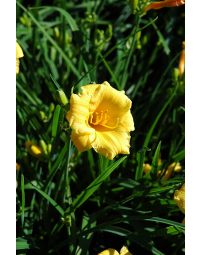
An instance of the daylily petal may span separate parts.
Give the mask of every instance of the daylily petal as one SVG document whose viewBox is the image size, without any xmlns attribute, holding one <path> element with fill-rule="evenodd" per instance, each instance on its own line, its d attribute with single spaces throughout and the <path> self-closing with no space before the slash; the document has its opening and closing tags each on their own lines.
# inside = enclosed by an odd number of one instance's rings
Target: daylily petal
<svg viewBox="0 0 200 255">
<path fill-rule="evenodd" d="M 16 58 L 20 58 L 24 56 L 22 49 L 18 43 L 16 41 Z"/>
<path fill-rule="evenodd" d="M 95 90 L 90 102 L 90 111 L 94 111 L 94 110 L 98 112 L 105 111 L 109 111 L 107 112 L 113 116 L 111 117 L 120 117 L 129 110 L 130 110 L 132 102 L 131 101 L 124 93 L 124 91 L 119 91 L 111 87 L 109 83 L 107 82 L 103 82 L 105 83 L 100 84 Z"/>
<path fill-rule="evenodd" d="M 70 127 L 78 134 L 84 135 L 93 133 L 94 129 L 90 127 L 88 123 L 89 115 L 89 104 L 90 98 L 87 96 L 83 96 L 81 97 L 75 94 L 72 94 L 70 100 L 70 110 L 67 114 L 66 117 L 69 122 Z"/>
<path fill-rule="evenodd" d="M 91 144 L 92 142 L 95 138 L 95 133 L 94 133 L 87 135 L 80 135 L 76 133 L 74 132 L 76 131 L 72 131 L 71 138 L 74 144 L 80 152 L 82 152 L 88 150 L 92 148 Z"/>
<path fill-rule="evenodd" d="M 177 205 L 182 212 L 185 213 L 185 185 L 184 183 L 180 189 L 175 191 L 174 195 L 174 199 Z"/>
<path fill-rule="evenodd" d="M 130 111 L 129 111 L 121 117 L 119 124 L 117 128 L 117 130 L 127 131 L 131 132 L 129 131 L 133 131 L 135 130 L 133 118 Z"/>
<path fill-rule="evenodd" d="M 96 131 L 96 139 L 92 142 L 92 146 L 96 152 L 97 152 L 112 160 L 117 154 L 129 154 L 130 142 L 130 136 L 129 132 L 124 132 L 110 131 L 106 132 Z"/>
<path fill-rule="evenodd" d="M 22 49 L 18 43 L 16 41 L 16 74 L 20 73 L 19 72 L 19 67 L 20 63 L 19 58 L 22 58 L 24 55 Z"/>
<path fill-rule="evenodd" d="M 91 97 L 93 96 L 95 91 L 101 84 L 90 84 L 88 85 L 82 86 L 81 89 L 81 95 L 87 95 Z"/>
<path fill-rule="evenodd" d="M 19 68 L 20 62 L 18 58 L 16 58 L 16 71 L 17 75 L 19 72 Z"/>
<path fill-rule="evenodd" d="M 120 251 L 120 255 L 132 255 L 132 252 L 131 254 L 126 246 L 123 246 Z"/>
<path fill-rule="evenodd" d="M 98 254 L 99 255 L 119 255 L 119 253 L 114 249 L 108 248 L 110 249 L 107 249 Z"/>
</svg>

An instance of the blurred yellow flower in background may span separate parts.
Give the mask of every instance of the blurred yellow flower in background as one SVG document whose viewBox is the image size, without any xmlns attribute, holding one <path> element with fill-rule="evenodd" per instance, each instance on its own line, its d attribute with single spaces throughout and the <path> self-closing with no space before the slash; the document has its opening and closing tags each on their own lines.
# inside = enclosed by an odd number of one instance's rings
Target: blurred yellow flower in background
<svg viewBox="0 0 200 255">
<path fill-rule="evenodd" d="M 166 180 L 165 181 L 169 179 L 170 179 L 174 172 L 179 172 L 183 169 L 182 168 L 179 162 L 174 162 L 168 166 L 166 170 L 165 169 L 160 173 L 162 176 L 162 172 L 164 172 L 164 174 L 162 178 L 162 180 Z"/>
<path fill-rule="evenodd" d="M 145 174 L 149 173 L 151 170 L 151 165 L 147 163 L 144 163 L 143 166 L 143 170 Z"/>
<path fill-rule="evenodd" d="M 16 41 L 16 74 L 20 73 L 19 72 L 19 67 L 20 63 L 19 58 L 22 58 L 24 55 L 22 49 L 18 43 Z"/>
<path fill-rule="evenodd" d="M 17 161 L 16 163 L 16 171 L 19 171 L 21 167 L 21 166 Z"/>
<path fill-rule="evenodd" d="M 115 249 L 111 249 L 111 248 L 105 250 L 98 254 L 99 255 L 133 255 L 133 254 L 129 252 L 128 248 L 125 246 L 123 246 L 120 251 L 120 253 L 118 253 Z"/>
<path fill-rule="evenodd" d="M 182 212 L 185 214 L 185 184 L 183 184 L 180 189 L 175 191 L 174 195 L 174 199 L 177 205 L 181 211 Z"/>
<path fill-rule="evenodd" d="M 30 154 L 35 157 L 38 158 L 41 156 L 42 156 L 43 152 L 41 147 L 35 144 L 31 141 L 27 141 L 25 145 L 26 148 L 29 153 Z"/>
<path fill-rule="evenodd" d="M 166 7 L 177 7 L 185 4 L 185 0 L 165 0 L 161 1 L 153 2 L 146 6 L 144 10 L 146 11 L 144 12 L 146 12 L 153 9 L 160 9 Z"/>
<path fill-rule="evenodd" d="M 175 172 L 176 173 L 181 172 L 182 168 L 181 164 L 179 163 L 181 162 L 174 162 L 172 163 L 165 169 L 158 170 L 157 175 L 159 178 L 160 176 L 162 181 L 163 180 L 165 181 L 171 178 Z M 151 173 L 149 172 L 152 170 L 152 166 L 150 164 L 146 163 L 144 163 L 143 166 L 143 170 L 145 174 Z M 158 161 L 158 167 L 161 167 L 162 166 L 162 162 L 160 158 Z"/>
<path fill-rule="evenodd" d="M 107 249 L 98 254 L 99 255 L 119 255 L 119 253 L 115 250 L 110 248 L 108 249 Z"/>
<path fill-rule="evenodd" d="M 132 103 L 130 99 L 125 95 L 124 91 L 119 91 L 111 87 L 108 82 L 104 82 L 101 84 L 95 84 L 87 85 L 82 87 L 82 92 L 78 94 L 72 94 L 70 100 L 70 110 L 67 114 L 67 119 L 72 130 L 71 139 L 79 151 L 82 152 L 93 148 L 96 152 L 101 154 L 111 160 L 118 154 L 129 154 L 130 144 L 130 131 L 134 131 L 134 122 L 130 110 Z"/>
</svg>

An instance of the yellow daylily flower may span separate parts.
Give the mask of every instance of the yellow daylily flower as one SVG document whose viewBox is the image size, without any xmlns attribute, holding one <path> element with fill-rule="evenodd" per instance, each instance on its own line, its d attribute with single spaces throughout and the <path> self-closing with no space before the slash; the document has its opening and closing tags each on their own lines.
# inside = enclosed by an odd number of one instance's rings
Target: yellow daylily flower
<svg viewBox="0 0 200 255">
<path fill-rule="evenodd" d="M 133 255 L 133 254 L 129 252 L 128 248 L 125 246 L 123 246 L 120 251 L 120 253 L 118 253 L 115 249 L 111 249 L 111 248 L 105 250 L 98 254 L 99 255 Z"/>
<path fill-rule="evenodd" d="M 130 110 L 132 103 L 130 99 L 125 95 L 124 91 L 119 91 L 111 87 L 108 82 L 104 82 L 101 84 L 91 84 L 82 87 L 82 92 L 79 94 L 72 94 L 70 100 L 70 109 L 66 117 L 72 130 L 71 139 L 79 151 L 82 152 L 93 148 L 96 152 L 101 154 L 111 160 L 118 154 L 129 154 L 130 144 L 130 131 L 134 131 L 134 122 Z"/>
<path fill-rule="evenodd" d="M 110 248 L 106 250 L 105 250 L 98 254 L 99 255 L 119 255 L 119 253 L 115 250 Z"/>
<path fill-rule="evenodd" d="M 20 63 L 19 58 L 22 58 L 24 55 L 22 49 L 18 43 L 16 41 L 16 74 L 20 73 L 19 72 L 19 65 Z"/>
<path fill-rule="evenodd" d="M 180 189 L 175 191 L 174 195 L 174 199 L 177 205 L 181 211 L 182 212 L 185 214 L 185 184 L 183 184 Z"/>
<path fill-rule="evenodd" d="M 157 9 L 155 10 L 160 9 L 166 7 L 177 7 L 185 4 L 185 0 L 165 0 L 161 1 L 153 2 L 146 6 L 144 10 L 146 12 L 153 9 Z"/>
<path fill-rule="evenodd" d="M 133 254 L 129 252 L 128 248 L 125 246 L 123 246 L 120 251 L 120 255 L 133 255 Z"/>
</svg>

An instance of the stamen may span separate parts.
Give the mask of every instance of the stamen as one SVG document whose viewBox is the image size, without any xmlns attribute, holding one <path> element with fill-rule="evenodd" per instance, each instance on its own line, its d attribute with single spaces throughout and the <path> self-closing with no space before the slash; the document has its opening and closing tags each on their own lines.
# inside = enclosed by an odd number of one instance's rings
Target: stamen
<svg viewBox="0 0 200 255">
<path fill-rule="evenodd" d="M 101 123 L 102 126 L 107 128 L 112 129 L 117 128 L 119 123 L 119 118 L 117 118 L 116 121 L 116 123 L 112 126 L 105 124 L 103 124 Z"/>
<path fill-rule="evenodd" d="M 90 115 L 89 119 L 89 123 L 93 125 L 98 125 L 106 128 L 113 129 L 117 127 L 119 123 L 119 118 L 116 119 L 116 123 L 113 125 L 109 125 L 110 116 L 109 115 L 107 110 L 105 111 L 101 111 L 100 113 L 98 112 L 94 112 L 94 113 Z"/>
</svg>

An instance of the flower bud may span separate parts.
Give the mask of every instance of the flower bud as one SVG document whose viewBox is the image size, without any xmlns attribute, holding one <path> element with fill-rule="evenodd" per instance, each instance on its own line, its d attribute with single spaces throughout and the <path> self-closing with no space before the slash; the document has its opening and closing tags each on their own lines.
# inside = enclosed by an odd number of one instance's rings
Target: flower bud
<svg viewBox="0 0 200 255">
<path fill-rule="evenodd" d="M 31 145 L 30 150 L 31 151 L 33 155 L 37 157 L 42 155 L 42 151 L 40 147 L 36 145 Z"/>
<path fill-rule="evenodd" d="M 151 165 L 147 163 L 145 164 L 143 164 L 143 170 L 145 174 L 149 173 L 151 170 Z"/>
<path fill-rule="evenodd" d="M 39 146 L 35 144 L 34 145 L 32 141 L 27 141 L 25 145 L 27 150 L 29 153 L 30 154 L 35 157 L 38 158 L 42 155 L 42 148 Z"/>
<path fill-rule="evenodd" d="M 182 168 L 181 164 L 179 162 L 175 162 L 173 163 L 168 167 L 172 166 L 170 167 L 173 167 L 174 172 L 181 172 Z"/>
<path fill-rule="evenodd" d="M 105 32 L 105 38 L 106 42 L 110 41 L 112 37 L 113 31 L 111 23 L 110 25 L 109 23 L 108 27 Z"/>
<path fill-rule="evenodd" d="M 19 171 L 21 167 L 21 165 L 20 164 L 16 162 L 16 171 Z"/>
<path fill-rule="evenodd" d="M 140 31 L 136 33 L 136 47 L 137 49 L 141 49 L 141 40 L 140 42 L 141 35 L 141 31 Z"/>
<path fill-rule="evenodd" d="M 49 107 L 50 114 L 51 113 L 54 111 L 55 107 L 54 103 L 51 103 Z"/>
<path fill-rule="evenodd" d="M 170 164 L 165 172 L 164 177 L 163 175 L 162 180 L 168 180 L 172 176 L 174 172 L 179 172 L 183 169 L 182 168 L 179 162 L 172 162 L 174 163 Z"/>
<path fill-rule="evenodd" d="M 176 81 L 178 81 L 179 77 L 179 69 L 178 68 L 174 68 L 172 74 L 173 79 Z"/>
<path fill-rule="evenodd" d="M 43 111 L 39 111 L 39 117 L 42 121 L 46 121 L 47 120 L 47 116 L 46 115 Z"/>
<path fill-rule="evenodd" d="M 166 180 L 170 179 L 173 173 L 173 167 L 168 167 L 166 171 L 164 169 L 165 172 L 164 177 L 163 175 L 162 180 L 166 181 Z"/>
<path fill-rule="evenodd" d="M 52 149 L 52 145 L 50 144 L 47 145 L 47 150 L 48 154 L 50 154 Z"/>
<path fill-rule="evenodd" d="M 68 103 L 68 99 L 65 94 L 63 90 L 62 89 L 58 89 L 60 90 L 57 90 L 60 103 L 64 106 Z"/>
<path fill-rule="evenodd" d="M 132 0 L 130 1 L 132 6 L 132 11 L 134 15 L 137 11 L 138 7 L 138 0 Z"/>
<path fill-rule="evenodd" d="M 41 139 L 39 142 L 40 145 L 44 154 L 47 155 L 48 154 L 47 150 L 47 146 L 44 140 Z"/>
</svg>

